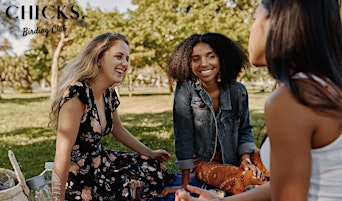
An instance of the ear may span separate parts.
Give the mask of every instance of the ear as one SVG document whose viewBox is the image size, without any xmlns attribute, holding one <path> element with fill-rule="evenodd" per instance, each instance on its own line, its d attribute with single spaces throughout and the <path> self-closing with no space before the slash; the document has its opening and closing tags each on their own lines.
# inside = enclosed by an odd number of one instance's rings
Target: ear
<svg viewBox="0 0 342 201">
<path fill-rule="evenodd" d="M 102 59 L 101 58 L 97 60 L 97 67 L 100 67 L 101 65 Z"/>
</svg>

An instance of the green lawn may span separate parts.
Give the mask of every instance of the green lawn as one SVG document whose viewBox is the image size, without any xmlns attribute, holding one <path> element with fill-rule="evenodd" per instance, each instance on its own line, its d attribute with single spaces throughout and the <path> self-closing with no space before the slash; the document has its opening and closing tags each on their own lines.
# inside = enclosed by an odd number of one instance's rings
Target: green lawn
<svg viewBox="0 0 342 201">
<path fill-rule="evenodd" d="M 7 155 L 9 148 L 13 151 L 21 167 L 21 169 L 26 179 L 35 176 L 44 170 L 44 161 L 53 161 L 55 148 L 55 137 L 51 130 L 47 128 L 50 102 L 48 98 L 49 93 L 15 94 L 5 93 L 0 100 L 0 168 L 13 169 Z M 171 155 L 171 159 L 166 163 L 170 170 L 179 171 L 175 165 L 175 157 L 173 147 L 172 107 L 173 97 L 168 92 L 167 88 L 159 89 L 135 89 L 133 97 L 128 97 L 126 89 L 120 89 L 120 98 L 121 104 L 118 110 L 122 121 L 126 128 L 134 134 L 141 141 L 153 149 L 166 149 Z M 259 146 L 260 141 L 265 133 L 263 113 L 263 105 L 269 93 L 259 93 L 258 88 L 248 87 L 252 122 L 254 126 L 253 130 L 256 138 L 256 144 Z M 103 144 L 109 148 L 121 150 L 128 150 L 109 135 L 103 138 Z"/>
</svg>

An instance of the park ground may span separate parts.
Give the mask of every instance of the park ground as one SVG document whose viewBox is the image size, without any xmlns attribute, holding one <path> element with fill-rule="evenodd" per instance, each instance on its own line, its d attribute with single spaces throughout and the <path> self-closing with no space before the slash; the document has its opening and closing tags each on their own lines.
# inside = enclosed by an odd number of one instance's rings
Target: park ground
<svg viewBox="0 0 342 201">
<path fill-rule="evenodd" d="M 53 161 L 55 149 L 55 136 L 48 126 L 50 101 L 49 100 L 49 92 L 35 92 L 26 94 L 8 93 L 2 94 L 2 99 L 0 99 L 0 168 L 13 169 L 11 165 L 7 154 L 9 149 L 13 151 L 25 177 L 27 179 L 39 174 L 44 168 L 45 161 Z M 165 163 L 171 171 L 179 171 L 175 165 L 175 158 L 173 144 L 173 128 L 172 115 L 173 95 L 168 92 L 168 88 L 136 88 L 132 97 L 128 97 L 128 91 L 124 88 L 120 90 L 120 105 L 118 109 L 121 119 L 125 127 L 135 135 L 141 141 L 153 149 L 166 149 L 171 155 L 171 159 Z M 251 114 L 251 119 L 254 126 L 253 131 L 254 132 L 257 146 L 260 146 L 260 142 L 265 133 L 263 110 L 264 104 L 269 92 L 260 92 L 260 86 L 247 86 L 249 94 L 249 99 Z M 112 136 L 108 135 L 102 139 L 103 146 L 118 150 L 127 150 L 124 146 L 114 140 Z"/>
</svg>

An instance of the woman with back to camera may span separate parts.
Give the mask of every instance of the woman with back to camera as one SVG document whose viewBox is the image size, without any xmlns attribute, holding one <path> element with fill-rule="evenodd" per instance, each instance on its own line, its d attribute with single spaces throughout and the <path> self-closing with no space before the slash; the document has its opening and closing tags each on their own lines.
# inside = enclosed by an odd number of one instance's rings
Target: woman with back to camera
<svg viewBox="0 0 342 201">
<path fill-rule="evenodd" d="M 280 86 L 268 98 L 265 105 L 265 119 L 268 137 L 261 149 L 261 153 L 269 148 L 269 152 L 261 154 L 263 163 L 267 164 L 270 158 L 271 177 L 270 182 L 245 193 L 225 198 L 220 200 L 231 200 L 248 201 L 254 200 L 293 201 L 333 201 L 342 200 L 342 95 L 342 33 L 339 2 L 335 0 L 263 0 L 255 13 L 255 21 L 251 29 L 249 44 L 250 62 L 256 66 L 267 66 L 272 76 L 280 82 Z M 200 194 L 201 200 L 219 200 L 216 196 L 202 189 L 187 186 L 187 190 Z M 192 200 L 198 200 L 179 190 L 176 197 L 177 201 Z"/>
<path fill-rule="evenodd" d="M 167 173 L 161 163 L 169 158 L 169 154 L 163 150 L 152 150 L 139 141 L 127 130 L 122 125 L 117 109 L 120 103 L 113 86 L 122 82 L 129 64 L 129 44 L 126 37 L 118 33 L 107 32 L 99 35 L 92 39 L 76 58 L 68 63 L 60 80 L 57 89 L 57 95 L 52 105 L 51 116 L 51 122 L 57 133 L 54 167 L 55 176 L 60 180 L 60 200 L 129 200 L 127 184 L 130 180 L 140 180 L 145 183 L 143 197 L 148 198 L 162 191 L 167 181 L 166 177 Z M 116 139 L 135 152 L 127 152 L 110 150 L 102 146 L 100 140 L 110 132 Z M 53 181 L 53 191 L 59 188 L 56 184 L 57 179 Z"/>
<path fill-rule="evenodd" d="M 177 83 L 174 96 L 173 114 L 176 161 L 177 166 L 182 170 L 182 185 L 187 185 L 191 168 L 198 179 L 215 187 L 223 190 L 230 194 L 236 194 L 244 192 L 247 186 L 259 185 L 265 183 L 268 175 L 260 161 L 251 125 L 247 90 L 244 85 L 236 80 L 242 68 L 248 66 L 248 59 L 243 49 L 234 41 L 222 34 L 217 33 L 193 34 L 180 43 L 171 54 L 168 65 L 170 75 Z"/>
</svg>

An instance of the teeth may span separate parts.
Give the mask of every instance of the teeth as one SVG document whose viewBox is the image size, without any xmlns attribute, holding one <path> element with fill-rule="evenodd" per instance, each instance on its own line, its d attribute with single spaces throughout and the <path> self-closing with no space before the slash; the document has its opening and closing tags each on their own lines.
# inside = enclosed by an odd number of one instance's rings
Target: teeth
<svg viewBox="0 0 342 201">
<path fill-rule="evenodd" d="M 201 71 L 201 74 L 206 75 L 210 74 L 210 72 L 211 74 L 213 70 L 204 70 L 206 71 Z"/>
<path fill-rule="evenodd" d="M 117 72 L 123 74 L 125 72 L 122 70 L 116 70 Z"/>
</svg>

